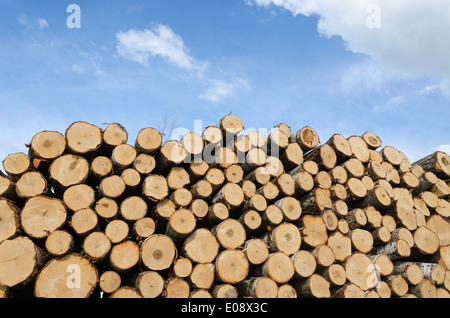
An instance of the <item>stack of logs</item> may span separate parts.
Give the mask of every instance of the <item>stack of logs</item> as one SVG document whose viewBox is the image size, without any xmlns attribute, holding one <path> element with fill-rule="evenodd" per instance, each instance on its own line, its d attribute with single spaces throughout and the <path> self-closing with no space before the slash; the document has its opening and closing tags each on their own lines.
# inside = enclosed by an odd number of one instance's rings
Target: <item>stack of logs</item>
<svg viewBox="0 0 450 318">
<path fill-rule="evenodd" d="M 74 122 L 64 133 L 45 131 L 36 134 L 28 146 L 28 153 L 8 154 L 3 163 L 5 173 L 0 174 L 0 297 L 53 297 L 236 298 L 285 298 L 306 297 L 329 298 L 450 297 L 450 155 L 438 151 L 413 164 L 402 152 L 391 146 L 382 147 L 381 138 L 370 132 L 357 136 L 334 135 L 322 145 L 316 131 L 308 126 L 295 132 L 285 123 L 278 124 L 266 136 L 255 130 L 244 133 L 243 123 L 235 115 L 227 115 L 215 126 L 206 127 L 201 135 L 190 131 L 180 140 L 164 141 L 157 129 L 147 128 L 140 131 L 133 145 L 128 144 L 128 132 L 119 124 L 110 124 L 105 130 L 85 122 Z"/>
</svg>

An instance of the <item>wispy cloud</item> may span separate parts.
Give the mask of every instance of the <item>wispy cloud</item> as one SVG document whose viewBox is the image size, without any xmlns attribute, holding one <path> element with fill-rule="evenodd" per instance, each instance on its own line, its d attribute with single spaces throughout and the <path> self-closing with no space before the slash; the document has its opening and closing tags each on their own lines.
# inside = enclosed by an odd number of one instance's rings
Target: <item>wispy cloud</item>
<svg viewBox="0 0 450 318">
<path fill-rule="evenodd" d="M 23 14 L 18 17 L 17 22 L 20 26 L 25 27 L 29 29 L 39 28 L 40 29 L 50 28 L 48 21 L 47 20 L 43 18 L 39 18 L 34 21 L 30 21 L 26 15 L 24 14 Z"/>
<path fill-rule="evenodd" d="M 215 79 L 211 80 L 212 87 L 205 92 L 198 96 L 203 99 L 208 100 L 215 103 L 220 102 L 226 98 L 231 96 L 235 94 L 238 90 L 251 88 L 247 81 L 238 77 L 236 77 L 229 81 L 219 80 Z"/>
<path fill-rule="evenodd" d="M 116 34 L 118 42 L 117 49 L 118 53 L 124 58 L 147 66 L 150 56 L 158 56 L 173 64 L 183 69 L 190 71 L 204 71 L 207 66 L 206 62 L 199 61 L 190 56 L 182 38 L 166 25 L 158 24 L 150 29 L 139 30 L 131 29 L 126 32 L 120 32 Z"/>
<path fill-rule="evenodd" d="M 150 29 L 136 30 L 138 29 L 131 29 L 126 32 L 120 32 L 115 35 L 118 41 L 117 47 L 117 51 L 122 58 L 147 66 L 151 57 L 159 57 L 164 59 L 165 61 L 189 72 L 195 72 L 200 75 L 198 79 L 208 82 L 211 86 L 204 92 L 199 94 L 199 98 L 215 103 L 220 102 L 233 95 L 241 89 L 249 89 L 250 87 L 247 81 L 239 77 L 224 73 L 223 71 L 218 71 L 207 62 L 199 60 L 189 54 L 189 51 L 180 35 L 176 34 L 169 26 L 158 24 Z M 223 77 L 231 77 L 231 79 L 218 79 L 218 72 Z"/>
</svg>

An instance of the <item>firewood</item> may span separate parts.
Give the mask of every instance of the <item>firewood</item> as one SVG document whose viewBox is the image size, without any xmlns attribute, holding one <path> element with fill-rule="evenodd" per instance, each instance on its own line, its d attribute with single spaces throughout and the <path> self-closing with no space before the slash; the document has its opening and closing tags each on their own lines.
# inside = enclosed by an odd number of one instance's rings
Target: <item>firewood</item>
<svg viewBox="0 0 450 318">
<path fill-rule="evenodd" d="M 70 254 L 59 258 L 53 259 L 49 261 L 38 275 L 35 284 L 34 293 L 37 298 L 88 298 L 92 293 L 98 281 L 98 271 L 94 265 L 87 259 L 77 254 Z"/>
<path fill-rule="evenodd" d="M 134 223 L 130 230 L 130 234 L 138 240 L 147 238 L 155 233 L 156 227 L 155 221 L 152 218 L 146 217 L 139 219 L 135 222 Z"/>
<path fill-rule="evenodd" d="M 242 246 L 246 239 L 246 232 L 244 226 L 237 220 L 230 218 L 228 218 L 212 228 L 211 232 L 216 236 L 217 240 L 222 247 L 226 249 L 236 249 Z"/>
<path fill-rule="evenodd" d="M 113 293 L 120 288 L 122 282 L 121 277 L 117 272 L 113 271 L 106 271 L 100 276 L 99 281 L 99 286 L 102 291 L 107 294 L 111 294 Z"/>
<path fill-rule="evenodd" d="M 63 199 L 64 203 L 68 209 L 75 212 L 79 210 L 90 208 L 94 204 L 95 200 L 95 192 L 93 188 L 85 184 L 81 184 L 72 186 L 65 191 L 63 195 Z"/>
<path fill-rule="evenodd" d="M 215 265 L 212 263 L 206 263 L 202 264 L 196 264 L 193 269 L 188 279 L 193 288 L 203 289 L 207 290 L 211 288 L 214 282 L 215 276 Z"/>
<path fill-rule="evenodd" d="M 260 214 L 254 210 L 248 210 L 241 215 L 238 220 L 244 227 L 247 233 L 249 233 L 257 230 L 261 227 L 262 223 L 262 218 Z"/>
<path fill-rule="evenodd" d="M 323 277 L 317 274 L 315 274 L 304 281 L 299 281 L 298 283 L 294 283 L 293 285 L 300 297 L 328 298 L 332 297 L 331 296 L 330 287 L 330 283 Z"/>
<path fill-rule="evenodd" d="M 129 226 L 125 221 L 118 219 L 117 219 L 108 223 L 108 224 L 105 228 L 105 233 L 106 235 L 113 244 L 117 244 L 123 241 L 128 237 L 129 231 L 130 231 Z"/>
<path fill-rule="evenodd" d="M 184 238 L 194 231 L 196 226 L 196 219 L 194 215 L 191 211 L 184 208 L 180 208 L 173 213 L 170 217 L 166 229 L 165 234 L 170 237 L 175 241 L 182 240 L 180 239 Z"/>
<path fill-rule="evenodd" d="M 61 228 L 65 224 L 67 217 L 67 213 L 65 205 L 60 199 L 45 197 L 35 197 L 28 200 L 25 204 L 20 214 L 20 219 L 21 227 L 26 234 L 32 238 L 39 239 L 47 238 L 50 233 Z"/>
<path fill-rule="evenodd" d="M 142 297 L 147 298 L 156 298 L 162 294 L 164 287 L 164 280 L 161 275 L 157 272 L 153 271 L 145 271 L 138 274 L 133 285 Z"/>
<path fill-rule="evenodd" d="M 73 185 L 82 183 L 86 180 L 89 173 L 89 165 L 88 161 L 84 158 L 76 155 L 68 154 L 59 157 L 52 162 L 49 172 L 51 180 L 55 183 L 55 186 L 60 188 L 65 189 Z"/>
<path fill-rule="evenodd" d="M 110 251 L 112 246 L 111 242 L 107 236 L 102 232 L 93 232 L 86 237 L 83 243 L 83 250 L 90 259 L 94 262 L 100 262 L 104 260 L 107 256 Z"/>
<path fill-rule="evenodd" d="M 73 236 L 69 232 L 65 230 L 58 230 L 51 233 L 47 238 L 45 242 L 45 249 L 52 255 L 59 257 L 69 253 L 73 250 L 75 244 Z"/>
<path fill-rule="evenodd" d="M 266 243 L 261 239 L 256 238 L 248 240 L 244 244 L 243 249 L 250 264 L 255 265 L 259 265 L 265 262 L 267 259 L 269 255 L 269 249 Z"/>
<path fill-rule="evenodd" d="M 30 158 L 26 154 L 22 153 L 11 154 L 7 155 L 3 162 L 3 166 L 5 171 L 11 178 L 14 181 L 18 180 L 21 176 L 31 168 L 32 164 Z"/>
<path fill-rule="evenodd" d="M 311 252 L 304 250 L 299 250 L 291 256 L 292 261 L 294 265 L 295 273 L 296 277 L 303 278 L 307 278 L 314 274 L 317 266 L 316 260 L 314 256 Z"/>
<path fill-rule="evenodd" d="M 65 135 L 67 142 L 67 147 L 70 152 L 77 154 L 86 156 L 90 156 L 99 148 L 103 141 L 102 132 L 100 128 L 94 125 L 84 122 L 75 122 L 66 129 Z"/>
<path fill-rule="evenodd" d="M 379 136 L 378 136 L 371 132 L 367 132 L 363 134 L 362 137 L 367 144 L 369 148 L 374 150 L 382 146 L 382 141 Z"/>
<path fill-rule="evenodd" d="M 303 151 L 305 153 L 312 149 L 316 148 L 320 143 L 320 139 L 317 133 L 313 128 L 306 126 L 301 129 L 292 135 L 290 137 L 290 142 L 297 142 Z"/>
<path fill-rule="evenodd" d="M 444 180 L 448 179 L 450 176 L 450 159 L 449 155 L 443 152 L 438 151 L 414 163 L 413 166 L 417 165 L 422 167 L 426 171 L 430 171 L 436 174 L 440 178 Z"/>
<path fill-rule="evenodd" d="M 296 226 L 291 223 L 283 223 L 278 226 L 266 234 L 263 239 L 268 247 L 270 253 L 281 252 L 285 253 L 287 255 L 291 255 L 297 252 L 300 248 L 302 241 L 302 237 L 300 231 Z"/>
<path fill-rule="evenodd" d="M 313 161 L 317 163 L 319 167 L 319 169 L 329 170 L 335 167 L 335 166 L 337 162 L 337 158 L 336 153 L 332 147 L 327 144 L 318 147 L 306 154 L 304 159 L 307 160 Z"/>
<path fill-rule="evenodd" d="M 30 153 L 33 158 L 38 159 L 49 160 L 53 160 L 61 156 L 65 151 L 67 146 L 67 142 L 65 137 L 61 133 L 57 132 L 49 131 L 43 131 L 33 136 L 30 145 Z"/>
<path fill-rule="evenodd" d="M 342 163 L 342 167 L 344 167 L 347 172 L 348 177 L 351 178 L 361 178 L 364 174 L 364 166 L 362 162 L 358 159 L 356 158 L 352 158 Z"/>
<path fill-rule="evenodd" d="M 19 215 L 21 211 L 19 209 L 13 202 L 8 200 L 4 198 L 0 198 L 0 229 L 1 227 L 0 236 L 0 243 L 5 240 L 11 239 L 19 233 Z"/>
<path fill-rule="evenodd" d="M 298 144 L 299 143 L 291 143 L 293 142 L 289 143 L 285 149 L 281 150 L 280 155 L 280 159 L 283 164 L 285 171 L 289 171 L 293 169 L 299 165 L 304 161 L 303 154 L 303 152 L 301 148 Z"/>
<path fill-rule="evenodd" d="M 209 230 L 204 228 L 201 228 L 196 230 L 185 239 L 183 245 L 182 249 L 183 253 L 187 257 L 194 262 L 199 263 L 208 263 L 213 262 L 218 254 L 219 250 L 219 243 L 214 235 Z"/>
<path fill-rule="evenodd" d="M 220 281 L 224 283 L 233 284 L 237 284 L 243 281 L 247 276 L 249 272 L 249 263 L 243 251 L 236 249 L 226 249 L 220 253 L 215 260 L 216 278 Z"/>
<path fill-rule="evenodd" d="M 325 223 L 322 218 L 323 217 L 318 216 L 306 215 L 299 220 L 301 221 L 300 226 L 302 236 L 302 242 L 309 246 L 313 248 L 326 243 L 328 239 L 327 229 Z"/>
<path fill-rule="evenodd" d="M 236 287 L 230 284 L 218 284 L 214 286 L 212 293 L 213 298 L 238 298 L 238 291 Z"/>
<path fill-rule="evenodd" d="M 368 162 L 370 158 L 370 154 L 369 149 L 366 142 L 365 143 L 364 139 L 358 136 L 351 136 L 347 139 L 350 144 L 352 152 L 354 157 L 364 163 Z"/>
<path fill-rule="evenodd" d="M 109 296 L 109 298 L 113 298 L 132 299 L 137 299 L 144 298 L 140 294 L 135 288 L 127 286 L 122 286 Z"/>
<path fill-rule="evenodd" d="M 284 284 L 291 280 L 295 273 L 294 265 L 291 259 L 285 254 L 281 252 L 277 252 L 270 254 L 266 261 L 261 265 L 256 268 L 256 275 L 265 277 L 269 277 L 279 284 Z"/>
<path fill-rule="evenodd" d="M 278 288 L 277 283 L 268 277 L 255 277 L 248 279 L 241 282 L 237 286 L 239 294 L 243 296 L 248 296 L 258 298 L 262 298 L 266 299 L 271 298 L 277 298 L 278 292 Z"/>
<path fill-rule="evenodd" d="M 353 155 L 352 151 L 351 146 L 348 140 L 343 136 L 339 134 L 335 134 L 328 140 L 327 144 L 332 147 L 335 152 L 337 158 L 337 162 L 342 162 L 347 159 L 348 159 Z"/>
</svg>

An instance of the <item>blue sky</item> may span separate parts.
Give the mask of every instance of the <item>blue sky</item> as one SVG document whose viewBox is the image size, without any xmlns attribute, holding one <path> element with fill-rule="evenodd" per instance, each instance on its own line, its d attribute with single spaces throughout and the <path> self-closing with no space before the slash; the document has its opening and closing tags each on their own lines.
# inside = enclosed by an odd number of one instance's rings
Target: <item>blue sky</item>
<svg viewBox="0 0 450 318">
<path fill-rule="evenodd" d="M 241 118 L 246 128 L 269 129 L 284 121 L 296 131 L 307 124 L 317 130 L 322 141 L 326 142 L 335 132 L 350 137 L 372 131 L 381 137 L 384 146 L 395 146 L 414 161 L 439 149 L 450 152 L 450 66 L 449 51 L 450 3 L 446 0 L 397 0 L 395 5 L 386 0 L 206 0 L 52 1 L 0 0 L 0 161 L 9 153 L 27 152 L 25 146 L 35 134 L 46 129 L 64 132 L 73 121 L 83 120 L 105 128 L 105 123 L 120 122 L 127 130 L 132 145 L 139 130 L 146 127 L 162 129 L 164 120 L 171 127 L 194 129 L 194 120 L 203 120 L 203 126 L 216 125 L 221 118 L 231 112 Z M 69 28 L 67 7 L 73 3 L 81 9 L 81 28 Z"/>
</svg>

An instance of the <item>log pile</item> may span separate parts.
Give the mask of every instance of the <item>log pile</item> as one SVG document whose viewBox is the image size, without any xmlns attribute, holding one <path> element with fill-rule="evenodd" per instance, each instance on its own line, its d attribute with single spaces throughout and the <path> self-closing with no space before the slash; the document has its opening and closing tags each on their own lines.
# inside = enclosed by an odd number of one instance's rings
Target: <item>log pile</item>
<svg viewBox="0 0 450 318">
<path fill-rule="evenodd" d="M 128 132 L 119 124 L 110 124 L 105 130 L 85 122 L 74 122 L 65 133 L 43 131 L 33 136 L 26 153 L 10 154 L 2 161 L 5 172 L 0 174 L 0 297 L 75 298 L 102 297 L 143 298 L 289 298 L 304 297 L 331 298 L 450 297 L 450 155 L 436 152 L 412 164 L 402 152 L 391 146 L 382 146 L 381 138 L 370 132 L 357 136 L 333 135 L 323 144 L 314 128 L 306 127 L 294 132 L 284 123 L 277 125 L 265 136 L 256 131 L 246 132 L 240 118 L 229 114 L 216 125 L 205 128 L 202 134 L 190 132 L 180 140 L 163 141 L 162 135 L 152 127 L 141 130 L 133 144 L 128 144 Z"/>
</svg>

